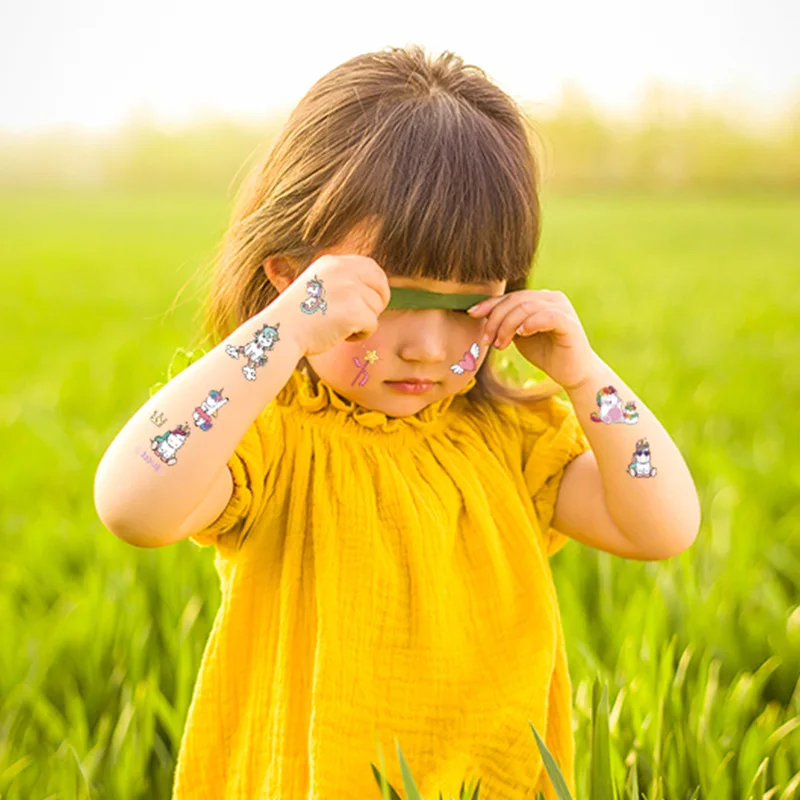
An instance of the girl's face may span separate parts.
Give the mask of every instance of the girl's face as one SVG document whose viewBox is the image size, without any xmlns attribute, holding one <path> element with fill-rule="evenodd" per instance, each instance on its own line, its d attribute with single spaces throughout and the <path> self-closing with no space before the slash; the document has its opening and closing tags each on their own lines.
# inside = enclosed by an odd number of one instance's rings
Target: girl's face
<svg viewBox="0 0 800 800">
<path fill-rule="evenodd" d="M 429 308 L 425 309 L 387 309 L 379 316 L 377 330 L 370 336 L 357 342 L 343 342 L 323 354 L 306 357 L 313 371 L 342 396 L 367 408 L 384 412 L 387 416 L 400 417 L 416 414 L 430 404 L 455 393 L 473 377 L 485 359 L 489 345 L 482 342 L 486 318 L 473 319 L 463 310 Z M 390 277 L 388 281 L 391 287 L 413 288 L 442 293 L 502 295 L 507 281 L 479 284 L 466 284 L 425 279 Z M 415 392 L 397 383 L 406 379 L 424 380 L 429 382 Z"/>
</svg>

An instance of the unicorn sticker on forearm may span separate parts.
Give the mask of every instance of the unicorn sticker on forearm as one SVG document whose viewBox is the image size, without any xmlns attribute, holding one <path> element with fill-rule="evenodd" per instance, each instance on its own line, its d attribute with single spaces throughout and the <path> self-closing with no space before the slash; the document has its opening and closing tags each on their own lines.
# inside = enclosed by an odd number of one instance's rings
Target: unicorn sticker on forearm
<svg viewBox="0 0 800 800">
<path fill-rule="evenodd" d="M 256 368 L 264 366 L 268 361 L 267 351 L 271 351 L 275 343 L 279 341 L 278 330 L 280 323 L 276 323 L 276 326 L 265 325 L 257 331 L 254 338 L 246 344 L 241 346 L 227 345 L 225 349 L 227 354 L 236 360 L 243 355 L 249 362 L 241 369 L 247 380 L 256 380 Z"/>
<path fill-rule="evenodd" d="M 633 401 L 629 402 L 623 406 L 623 402 L 616 392 L 613 386 L 606 386 L 597 392 L 596 401 L 599 408 L 599 414 L 593 411 L 590 415 L 592 421 L 610 424 L 620 423 L 627 424 L 635 424 L 640 417 Z"/>
<path fill-rule="evenodd" d="M 324 315 L 328 306 L 323 298 L 324 292 L 322 281 L 316 277 L 308 282 L 306 290 L 309 296 L 300 305 L 301 310 L 305 313 L 310 314 L 320 309 Z"/>
<path fill-rule="evenodd" d="M 178 451 L 185 443 L 190 433 L 188 424 L 184 424 L 151 439 L 151 448 L 163 463 L 171 466 L 177 463 L 176 455 Z"/>
<path fill-rule="evenodd" d="M 628 465 L 627 470 L 630 475 L 634 477 L 655 477 L 657 473 L 657 469 L 652 465 L 650 460 L 651 456 L 649 445 L 646 438 L 637 441 L 631 463 Z"/>
<path fill-rule="evenodd" d="M 201 405 L 195 408 L 193 414 L 193 420 L 195 425 L 203 431 L 207 431 L 211 429 L 213 425 L 213 418 L 216 418 L 219 409 L 229 402 L 229 398 L 222 396 L 222 390 L 211 390 Z"/>
</svg>

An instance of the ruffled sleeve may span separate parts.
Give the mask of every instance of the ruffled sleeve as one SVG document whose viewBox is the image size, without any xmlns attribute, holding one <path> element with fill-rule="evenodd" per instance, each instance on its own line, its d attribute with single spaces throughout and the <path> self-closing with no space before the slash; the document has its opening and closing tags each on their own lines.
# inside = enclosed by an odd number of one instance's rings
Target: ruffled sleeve
<svg viewBox="0 0 800 800">
<path fill-rule="evenodd" d="M 188 538 L 201 548 L 216 544 L 228 549 L 237 549 L 250 529 L 259 511 L 263 507 L 267 467 L 263 442 L 264 424 L 263 415 L 257 418 L 246 431 L 227 463 L 233 482 L 233 490 L 230 500 L 217 519 L 205 528 Z"/>
<path fill-rule="evenodd" d="M 523 476 L 527 490 L 533 502 L 548 557 L 554 555 L 569 541 L 569 537 L 554 528 L 552 524 L 559 487 L 566 467 L 574 458 L 592 448 L 583 430 L 571 403 L 555 396 L 537 402 L 526 408 L 517 409 L 521 423 L 522 439 Z"/>
</svg>

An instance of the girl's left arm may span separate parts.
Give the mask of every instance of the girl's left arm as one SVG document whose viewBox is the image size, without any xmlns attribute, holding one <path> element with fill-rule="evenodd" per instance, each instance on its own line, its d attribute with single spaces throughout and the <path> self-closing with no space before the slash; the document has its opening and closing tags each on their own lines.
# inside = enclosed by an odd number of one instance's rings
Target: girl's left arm
<svg viewBox="0 0 800 800">
<path fill-rule="evenodd" d="M 580 541 L 624 557 L 645 560 L 669 558 L 685 550 L 695 541 L 700 523 L 700 505 L 692 477 L 679 450 L 657 418 L 633 391 L 611 368 L 595 355 L 593 364 L 583 382 L 566 390 L 592 449 L 575 458 L 566 468 L 560 485 L 552 525 L 558 530 Z M 623 412 L 626 404 L 634 403 L 636 422 L 605 422 L 597 398 L 598 392 L 621 399 Z"/>
<path fill-rule="evenodd" d="M 567 297 L 561 291 L 521 290 L 485 300 L 468 311 L 473 318 L 485 317 L 484 344 L 492 343 L 501 350 L 513 341 L 525 358 L 560 384 L 567 392 L 592 449 L 573 459 L 566 467 L 558 491 L 552 526 L 569 537 L 619 556 L 641 560 L 657 560 L 671 557 L 687 549 L 696 539 L 700 523 L 700 506 L 694 483 L 682 455 L 661 424 L 629 386 L 592 350 L 578 316 Z"/>
</svg>

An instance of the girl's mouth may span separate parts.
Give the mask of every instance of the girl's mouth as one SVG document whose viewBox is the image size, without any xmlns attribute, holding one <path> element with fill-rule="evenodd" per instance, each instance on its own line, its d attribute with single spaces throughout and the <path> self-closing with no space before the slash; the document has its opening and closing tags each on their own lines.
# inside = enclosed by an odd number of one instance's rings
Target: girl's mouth
<svg viewBox="0 0 800 800">
<path fill-rule="evenodd" d="M 393 389 L 406 393 L 418 394 L 427 391 L 435 385 L 433 381 L 419 382 L 397 381 L 385 381 Z"/>
</svg>

